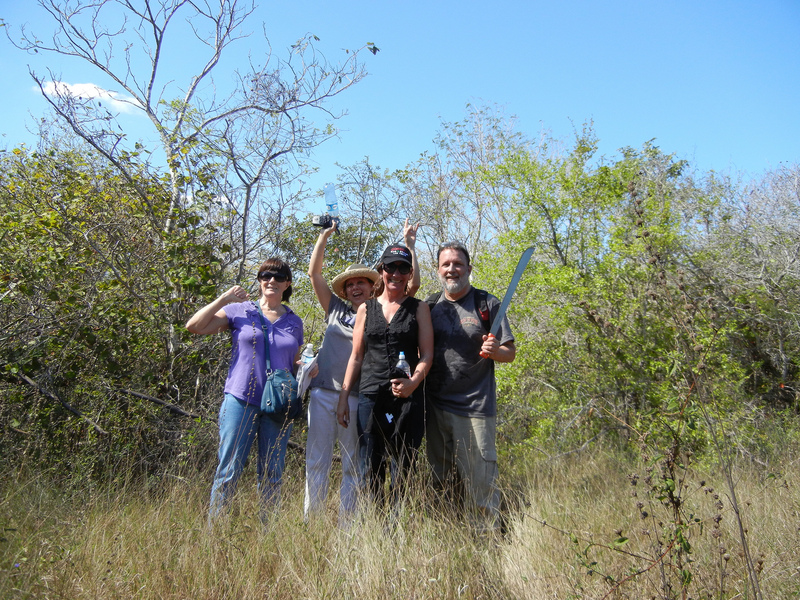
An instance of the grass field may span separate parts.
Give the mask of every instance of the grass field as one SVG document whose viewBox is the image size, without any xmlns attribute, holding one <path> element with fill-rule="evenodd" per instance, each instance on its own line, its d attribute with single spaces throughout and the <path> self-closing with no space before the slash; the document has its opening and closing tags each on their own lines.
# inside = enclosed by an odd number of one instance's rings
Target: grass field
<svg viewBox="0 0 800 600">
<path fill-rule="evenodd" d="M 54 486 L 49 476 L 4 472 L 0 500 L 0 598 L 276 598 L 598 598 L 751 598 L 755 596 L 725 478 L 710 468 L 703 472 L 689 471 L 680 486 L 683 522 L 677 523 L 668 506 L 643 489 L 649 466 L 623 460 L 610 451 L 529 465 L 526 472 L 504 482 L 504 489 L 514 489 L 506 504 L 507 531 L 503 537 L 478 537 L 456 516 L 433 511 L 424 475 L 420 475 L 397 517 L 390 522 L 367 513 L 347 532 L 336 527 L 335 498 L 326 517 L 305 524 L 302 517 L 302 457 L 290 456 L 281 507 L 266 525 L 258 519 L 253 472 L 245 474 L 230 518 L 209 529 L 206 516 L 211 467 L 163 477 L 148 484 L 120 484 L 103 488 L 65 489 Z M 767 467 L 742 462 L 732 471 L 741 518 L 759 592 L 767 600 L 800 598 L 800 475 L 797 458 L 787 458 Z"/>
</svg>

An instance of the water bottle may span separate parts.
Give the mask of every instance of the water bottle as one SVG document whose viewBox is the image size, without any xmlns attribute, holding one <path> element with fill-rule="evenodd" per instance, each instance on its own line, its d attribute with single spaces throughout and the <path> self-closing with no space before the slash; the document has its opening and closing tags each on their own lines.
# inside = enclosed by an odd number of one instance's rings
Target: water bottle
<svg viewBox="0 0 800 600">
<path fill-rule="evenodd" d="M 397 368 L 403 371 L 406 375 L 409 380 L 412 377 L 409 363 L 406 361 L 404 352 L 401 351 L 399 354 L 399 359 L 396 365 Z"/>
<path fill-rule="evenodd" d="M 308 364 L 312 360 L 314 356 L 313 346 L 309 342 L 305 347 L 301 355 L 301 364 L 304 366 Z"/>
<path fill-rule="evenodd" d="M 334 218 L 337 218 L 339 214 L 338 207 L 338 202 L 335 189 L 335 184 L 331 183 L 327 183 L 324 187 L 324 191 L 327 214 Z"/>
</svg>

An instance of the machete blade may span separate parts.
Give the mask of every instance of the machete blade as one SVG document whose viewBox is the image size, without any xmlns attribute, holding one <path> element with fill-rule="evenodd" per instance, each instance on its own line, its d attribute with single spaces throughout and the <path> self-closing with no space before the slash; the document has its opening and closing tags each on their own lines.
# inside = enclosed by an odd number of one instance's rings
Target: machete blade
<svg viewBox="0 0 800 600">
<path fill-rule="evenodd" d="M 495 336 L 498 332 L 509 305 L 524 271 L 534 251 L 534 246 L 529 246 L 522 254 L 519 260 L 513 275 L 494 320 L 490 329 L 490 335 Z"/>
</svg>

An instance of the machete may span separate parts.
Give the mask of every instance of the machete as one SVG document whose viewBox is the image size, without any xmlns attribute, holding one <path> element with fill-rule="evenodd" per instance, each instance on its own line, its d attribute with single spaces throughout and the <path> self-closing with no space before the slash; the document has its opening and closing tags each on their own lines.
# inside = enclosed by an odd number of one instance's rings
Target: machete
<svg viewBox="0 0 800 600">
<path fill-rule="evenodd" d="M 534 251 L 534 246 L 529 246 L 522 254 L 519 260 L 511 280 L 489 331 L 489 337 L 495 337 L 499 330 L 509 305 L 524 271 Z M 488 356 L 481 352 L 482 358 L 488 358 Z"/>
</svg>

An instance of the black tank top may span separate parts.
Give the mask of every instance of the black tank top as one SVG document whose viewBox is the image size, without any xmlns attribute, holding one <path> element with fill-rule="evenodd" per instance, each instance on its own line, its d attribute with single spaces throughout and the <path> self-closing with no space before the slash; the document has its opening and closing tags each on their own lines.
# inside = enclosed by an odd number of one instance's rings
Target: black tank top
<svg viewBox="0 0 800 600">
<path fill-rule="evenodd" d="M 375 299 L 368 300 L 366 304 L 365 339 L 366 344 L 361 373 L 360 393 L 370 396 L 376 396 L 381 393 L 391 392 L 391 379 L 402 375 L 396 374 L 395 366 L 398 361 L 399 353 L 403 351 L 413 373 L 418 361 L 418 326 L 416 314 L 420 300 L 409 296 L 401 304 L 390 323 L 386 323 L 381 304 Z"/>
</svg>

